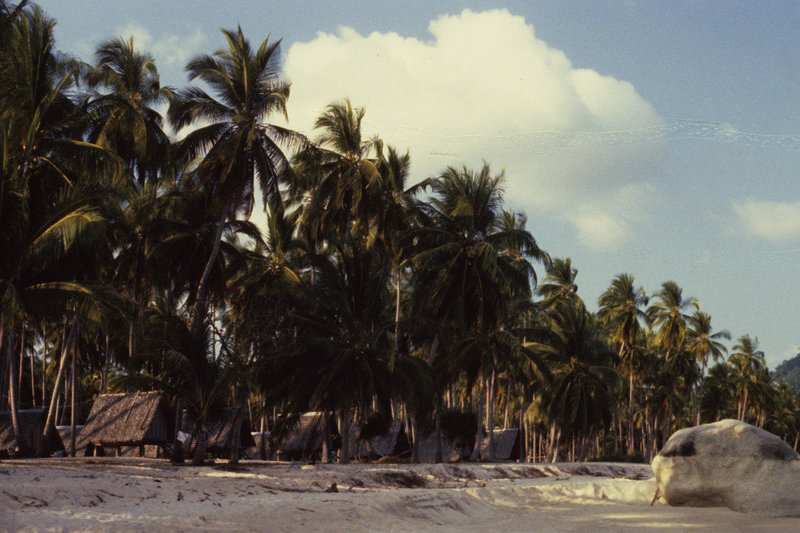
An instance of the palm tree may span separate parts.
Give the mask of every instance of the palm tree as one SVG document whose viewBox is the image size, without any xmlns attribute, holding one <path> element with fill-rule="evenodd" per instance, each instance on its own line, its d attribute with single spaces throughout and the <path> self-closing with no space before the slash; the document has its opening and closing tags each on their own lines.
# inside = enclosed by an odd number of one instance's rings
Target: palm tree
<svg viewBox="0 0 800 533">
<path fill-rule="evenodd" d="M 236 243 L 240 236 L 256 246 L 263 243 L 260 230 L 251 221 L 230 219 L 221 226 L 224 239 L 216 242 L 219 227 L 215 212 L 208 209 L 211 193 L 207 187 L 200 185 L 192 187 L 184 185 L 174 187 L 159 198 L 159 212 L 156 219 L 160 222 L 150 234 L 145 233 L 145 238 L 151 240 L 146 260 L 146 269 L 152 276 L 154 289 L 160 287 L 172 293 L 175 298 L 186 298 L 187 308 L 195 305 L 196 288 L 205 273 L 206 293 L 214 296 L 218 302 L 224 300 L 230 268 L 234 262 L 243 261 L 246 250 Z M 205 260 L 216 247 L 217 258 L 211 269 L 207 271 Z"/>
<path fill-rule="evenodd" d="M 167 163 L 170 142 L 162 128 L 162 117 L 154 107 L 164 104 L 172 98 L 172 89 L 161 86 L 153 57 L 134 48 L 133 37 L 128 40 L 116 39 L 105 41 L 96 50 L 97 63 L 87 76 L 87 81 L 94 89 L 101 88 L 105 92 L 97 93 L 86 106 L 90 121 L 87 133 L 89 140 L 114 152 L 128 163 L 132 178 L 140 189 L 146 181 L 158 178 L 160 169 Z"/>
<path fill-rule="evenodd" d="M 695 298 L 691 297 L 684 298 L 680 287 L 673 280 L 662 283 L 662 290 L 655 292 L 652 305 L 648 308 L 647 313 L 653 327 L 657 329 L 654 339 L 657 345 L 665 350 L 665 358 L 667 362 L 682 349 L 685 338 L 688 316 L 683 312 L 691 307 L 699 311 L 699 303 Z"/>
<path fill-rule="evenodd" d="M 394 349 L 390 333 L 392 321 L 385 314 L 388 292 L 387 279 L 391 266 L 385 250 L 378 246 L 364 247 L 360 235 L 356 234 L 329 243 L 328 255 L 312 254 L 308 260 L 317 273 L 314 283 L 305 283 L 294 312 L 296 332 L 270 364 L 272 389 L 282 391 L 292 407 L 304 410 L 336 411 L 342 425 L 342 461 L 348 461 L 348 429 L 352 412 L 365 414 L 376 397 L 380 405 L 387 405 L 393 394 L 406 391 L 405 398 L 412 397 L 413 390 L 425 396 L 430 383 L 430 375 L 424 362 Z"/>
<path fill-rule="evenodd" d="M 633 406 L 634 398 L 634 382 L 636 374 L 636 365 L 633 359 L 637 352 L 634 342 L 639 337 L 641 329 L 641 320 L 646 320 L 647 316 L 644 307 L 649 302 L 645 292 L 641 287 L 636 287 L 634 277 L 626 273 L 616 275 L 609 288 L 600 297 L 598 303 L 600 308 L 598 314 L 599 320 L 609 333 L 609 340 L 617 347 L 620 360 L 627 366 L 628 380 L 628 421 L 627 452 L 630 456 L 634 451 L 634 410 Z"/>
<path fill-rule="evenodd" d="M 728 359 L 728 364 L 734 368 L 734 379 L 737 395 L 737 419 L 744 420 L 747 415 L 748 401 L 748 395 L 756 381 L 758 370 L 766 368 L 764 353 L 758 349 L 758 338 L 752 338 L 748 335 L 742 335 L 733 347 L 733 352 Z"/>
<path fill-rule="evenodd" d="M 780 436 L 788 443 L 792 444 L 796 450 L 800 439 L 800 396 L 796 390 L 786 383 L 781 383 L 773 386 L 775 402 L 775 409 L 770 414 L 766 428 L 771 432 Z"/>
<path fill-rule="evenodd" d="M 286 101 L 289 95 L 289 84 L 280 77 L 279 52 L 280 40 L 270 44 L 269 37 L 254 51 L 239 27 L 237 32 L 222 30 L 229 47 L 213 54 L 196 57 L 186 67 L 191 81 L 197 79 L 207 84 L 217 93 L 216 97 L 196 86 L 177 92 L 168 110 L 168 117 L 177 132 L 190 125 L 209 123 L 187 134 L 177 146 L 177 150 L 188 162 L 199 155 L 202 159 L 194 170 L 184 172 L 184 178 L 204 183 L 210 192 L 217 223 L 215 240 L 195 290 L 195 316 L 205 303 L 207 281 L 218 255 L 226 221 L 239 213 L 250 214 L 254 205 L 254 194 L 257 183 L 264 198 L 264 208 L 281 209 L 280 184 L 290 182 L 291 168 L 278 143 L 299 144 L 303 138 L 288 129 L 264 122 L 273 113 L 286 114 Z"/>
<path fill-rule="evenodd" d="M 393 264 L 392 281 L 395 287 L 395 347 L 398 347 L 400 336 L 401 287 L 405 261 L 409 247 L 404 239 L 413 223 L 410 207 L 415 194 L 426 184 L 424 183 L 408 188 L 407 183 L 410 166 L 410 157 L 408 152 L 402 155 L 390 145 L 387 155 L 379 149 L 377 167 L 381 178 L 384 198 L 380 200 L 380 211 L 376 225 L 381 239 L 389 252 Z"/>
<path fill-rule="evenodd" d="M 731 339 L 729 331 L 722 331 L 713 333 L 710 322 L 711 316 L 701 311 L 696 311 L 689 319 L 689 327 L 687 333 L 687 351 L 693 355 L 701 365 L 700 381 L 697 393 L 697 402 L 696 425 L 700 424 L 701 409 L 705 371 L 710 355 L 717 362 L 728 349 L 718 339 Z"/>
<path fill-rule="evenodd" d="M 65 314 L 74 316 L 78 305 L 90 300 L 97 303 L 107 288 L 91 281 L 102 246 L 96 246 L 106 222 L 101 211 L 111 192 L 107 184 L 99 183 L 98 176 L 115 175 L 114 166 L 102 165 L 112 159 L 102 148 L 81 141 L 76 114 L 77 107 L 70 97 L 78 67 L 60 60 L 53 47 L 53 22 L 35 7 L 32 11 L 16 12 L 5 37 L 6 46 L 2 53 L 3 69 L 0 75 L 0 148 L 2 163 L 0 190 L 0 222 L 5 229 L 0 236 L 0 338 L 11 334 L 27 320 L 38 321 L 44 317 L 59 318 Z M 12 421 L 19 436 L 16 415 L 16 379 L 10 379 L 9 384 L 12 401 Z M 10 337 L 0 339 L 0 344 L 13 345 Z M 51 429 L 49 416 L 46 435 Z"/>
<path fill-rule="evenodd" d="M 609 427 L 615 403 L 614 390 L 618 387 L 619 376 L 614 369 L 615 355 L 599 334 L 599 329 L 581 301 L 561 300 L 555 303 L 548 314 L 543 316 L 545 332 L 537 346 L 552 364 L 555 384 L 548 394 L 547 406 L 552 417 L 550 443 L 553 460 L 557 460 L 559 443 L 561 434 L 567 434 L 581 443 L 581 455 L 585 457 L 590 434 Z"/>
<path fill-rule="evenodd" d="M 437 178 L 428 182 L 434 194 L 428 203 L 418 202 L 414 210 L 420 225 L 409 233 L 416 246 L 410 263 L 414 266 L 415 314 L 422 316 L 433 316 L 442 325 L 472 339 L 488 339 L 508 324 L 508 310 L 517 298 L 530 297 L 531 285 L 536 279 L 531 259 L 549 263 L 549 257 L 538 246 L 534 238 L 524 227 L 524 218 L 502 215 L 502 174 L 493 177 L 487 164 L 479 171 L 449 167 Z M 487 387 L 487 413 L 490 417 L 494 401 L 494 378 L 496 374 L 493 355 L 485 354 L 479 363 L 482 386 Z M 432 348 L 439 344 L 435 336 L 432 340 Z M 478 437 L 475 450 L 479 450 L 480 442 Z"/>
<path fill-rule="evenodd" d="M 115 388 L 136 390 L 158 388 L 174 395 L 186 405 L 193 416 L 198 429 L 197 442 L 192 460 L 193 464 L 199 465 L 204 463 L 206 444 L 205 431 L 201 429 L 210 415 L 223 406 L 226 398 L 230 397 L 230 385 L 236 379 L 235 364 L 232 360 L 231 345 L 228 338 L 215 338 L 210 318 L 202 316 L 199 323 L 188 325 L 183 317 L 162 306 L 150 306 L 144 312 L 143 327 L 146 332 L 139 362 L 143 367 L 150 366 L 158 371 L 151 373 L 133 373 L 121 376 L 111 384 Z"/>
<path fill-rule="evenodd" d="M 555 258 L 546 270 L 546 275 L 542 284 L 538 285 L 536 291 L 543 299 L 541 303 L 542 307 L 548 308 L 554 305 L 557 301 L 566 300 L 570 300 L 574 298 L 581 299 L 577 294 L 578 287 L 576 281 L 578 270 L 572 266 L 571 258 Z"/>
<path fill-rule="evenodd" d="M 493 177 L 487 164 L 478 172 L 450 167 L 431 183 L 434 195 L 428 203 L 417 205 L 422 218 L 420 227 L 413 231 L 418 247 L 413 259 L 413 265 L 417 270 L 418 289 L 425 295 L 425 303 L 445 322 L 450 321 L 463 330 L 493 330 L 502 320 L 504 308 L 510 303 L 509 295 L 530 293 L 530 281 L 536 279 L 530 260 L 549 263 L 549 258 L 528 231 L 518 228 L 510 230 L 499 227 L 502 199 L 502 174 Z M 516 247 L 514 254 L 506 253 L 512 240 Z"/>
<path fill-rule="evenodd" d="M 709 420 L 719 420 L 723 418 L 732 418 L 736 416 L 735 408 L 736 388 L 734 381 L 734 370 L 732 366 L 726 363 L 717 363 L 709 368 L 708 375 L 704 381 L 704 396 L 700 406 L 703 412 L 703 418 Z"/>
<path fill-rule="evenodd" d="M 370 221 L 375 219 L 379 212 L 379 204 L 383 191 L 381 176 L 376 165 L 377 161 L 369 158 L 375 148 L 380 152 L 380 143 L 375 139 L 362 140 L 361 124 L 365 113 L 365 108 L 354 108 L 348 98 L 328 105 L 315 122 L 315 129 L 321 131 L 315 143 L 298 154 L 297 174 L 302 176 L 299 183 L 305 183 L 304 192 L 310 196 L 301 218 L 301 225 L 305 226 L 311 242 L 317 242 L 328 234 L 342 234 L 348 230 L 352 222 L 357 223 L 362 234 L 368 236 Z"/>
</svg>

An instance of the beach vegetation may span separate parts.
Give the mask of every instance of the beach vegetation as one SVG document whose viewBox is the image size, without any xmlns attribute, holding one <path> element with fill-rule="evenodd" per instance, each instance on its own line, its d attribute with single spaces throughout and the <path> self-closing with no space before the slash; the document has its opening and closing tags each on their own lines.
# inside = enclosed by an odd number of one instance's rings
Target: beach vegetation
<svg viewBox="0 0 800 533">
<path fill-rule="evenodd" d="M 312 411 L 321 446 L 296 451 L 316 460 L 350 462 L 356 443 L 400 428 L 411 446 L 402 460 L 417 460 L 429 445 L 441 461 L 457 439 L 461 459 L 495 461 L 495 430 L 517 428 L 519 460 L 651 459 L 675 429 L 733 417 L 770 429 L 796 448 L 800 439 L 800 397 L 795 389 L 772 380 L 756 337 L 742 331 L 730 348 L 730 332 L 712 327 L 712 315 L 671 279 L 648 293 L 630 272 L 617 273 L 595 303 L 579 291 L 579 266 L 555 242 L 543 250 L 528 215 L 507 205 L 503 161 L 452 165 L 424 177 L 412 174 L 413 155 L 364 130 L 368 109 L 346 98 L 319 103 L 320 115 L 307 135 L 281 124 L 291 115 L 291 85 L 281 72 L 280 39 L 249 40 L 240 28 L 221 31 L 221 49 L 189 60 L 186 87 L 163 86 L 153 56 L 129 36 L 100 42 L 90 64 L 56 49 L 53 20 L 34 4 L 0 2 L 0 410 L 9 410 L 18 455 L 48 454 L 25 443 L 18 416 L 21 409 L 47 409 L 43 443 L 53 438 L 56 425 L 80 426 L 100 393 L 160 390 L 175 413 L 187 412 L 197 424 L 196 463 L 205 461 L 203 424 L 213 412 L 235 407 L 234 435 L 239 435 L 245 419 L 262 432 Z M 241 452 L 237 436 L 227 456 L 236 463 Z"/>
</svg>

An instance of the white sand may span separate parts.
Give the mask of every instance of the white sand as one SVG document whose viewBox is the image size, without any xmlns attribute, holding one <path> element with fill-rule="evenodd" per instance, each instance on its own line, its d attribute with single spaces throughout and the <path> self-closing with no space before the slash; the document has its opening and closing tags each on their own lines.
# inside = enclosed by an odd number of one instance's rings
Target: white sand
<svg viewBox="0 0 800 533">
<path fill-rule="evenodd" d="M 800 531 L 800 518 L 769 518 L 738 513 L 724 508 L 674 508 L 659 502 L 650 506 L 656 487 L 649 465 L 593 464 L 549 464 L 355 465 L 246 462 L 233 471 L 224 464 L 209 467 L 171 466 L 165 461 L 130 459 L 54 459 L 5 461 L 0 464 L 0 531 L 312 531 L 435 531 L 589 531 L 593 533 L 625 531 L 794 531 Z M 339 492 L 325 492 L 335 482 Z"/>
</svg>

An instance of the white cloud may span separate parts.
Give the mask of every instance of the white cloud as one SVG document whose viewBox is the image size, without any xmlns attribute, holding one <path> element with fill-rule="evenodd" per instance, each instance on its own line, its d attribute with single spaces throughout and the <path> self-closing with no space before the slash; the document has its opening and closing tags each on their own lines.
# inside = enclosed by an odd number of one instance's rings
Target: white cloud
<svg viewBox="0 0 800 533">
<path fill-rule="evenodd" d="M 578 199 L 563 216 L 575 226 L 580 240 L 588 247 L 599 250 L 618 250 L 635 237 L 635 229 L 647 219 L 647 206 L 652 206 L 656 195 L 654 188 L 649 185 L 634 184 L 621 187 L 617 190 L 598 195 L 595 199 Z"/>
<path fill-rule="evenodd" d="M 208 38 L 199 26 L 184 35 L 174 34 L 165 34 L 154 37 L 149 30 L 137 22 L 130 22 L 116 28 L 115 34 L 126 39 L 132 36 L 136 47 L 152 54 L 156 60 L 156 64 L 160 70 L 164 69 L 173 70 L 182 70 L 188 61 L 194 56 L 204 52 L 204 47 Z"/>
<path fill-rule="evenodd" d="M 732 207 L 739 223 L 748 234 L 772 241 L 786 241 L 800 237 L 800 201 L 794 202 L 780 202 L 763 200 L 749 199 L 742 202 L 733 202 Z"/>
<path fill-rule="evenodd" d="M 632 191 L 644 191 L 648 180 L 659 170 L 664 140 L 644 141 L 632 131 L 660 126 L 662 118 L 631 84 L 587 69 L 575 69 L 565 54 L 537 38 L 532 25 L 503 9 L 478 13 L 466 9 L 461 14 L 442 16 L 429 24 L 432 40 L 424 41 L 391 33 L 360 34 L 349 28 L 340 28 L 336 34 L 319 33 L 311 42 L 292 44 L 286 57 L 285 71 L 292 84 L 289 112 L 292 127 L 309 132 L 314 120 L 327 104 L 348 96 L 354 105 L 368 108 L 364 123 L 366 134 L 378 134 L 392 145 L 412 151 L 412 175 L 416 180 L 440 172 L 447 165 L 479 166 L 485 159 L 497 171 L 506 169 L 508 199 L 529 211 L 546 212 L 571 222 L 585 244 L 598 248 L 616 247 L 636 234 L 632 222 L 645 213 L 636 206 L 623 205 Z M 635 213 L 619 216 L 618 211 Z"/>
</svg>

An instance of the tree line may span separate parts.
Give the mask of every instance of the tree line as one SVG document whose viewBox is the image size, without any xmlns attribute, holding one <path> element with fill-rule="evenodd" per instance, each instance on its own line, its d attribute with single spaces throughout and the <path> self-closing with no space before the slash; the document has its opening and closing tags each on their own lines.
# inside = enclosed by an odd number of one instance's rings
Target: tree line
<svg viewBox="0 0 800 533">
<path fill-rule="evenodd" d="M 455 165 L 410 186 L 410 154 L 361 133 L 365 110 L 344 99 L 325 106 L 309 137 L 270 121 L 290 110 L 290 83 L 282 76 L 278 40 L 252 44 L 239 29 L 224 32 L 221 50 L 192 59 L 185 67 L 190 84 L 183 88 L 161 86 L 154 58 L 128 38 L 100 42 L 90 63 L 55 49 L 52 20 L 37 5 L 0 2 L 0 344 L 2 407 L 10 409 L 14 434 L 20 435 L 18 410 L 33 407 L 47 408 L 45 437 L 52 436 L 56 424 L 79 424 L 91 399 L 105 391 L 161 390 L 200 421 L 224 406 L 239 406 L 237 424 L 247 415 L 255 426 L 274 423 L 279 413 L 322 412 L 330 429 L 337 425 L 347 450 L 350 426 L 378 415 L 405 423 L 415 459 L 422 436 L 441 432 L 443 416 L 468 411 L 477 421 L 472 458 L 494 459 L 493 428 L 519 427 L 526 460 L 640 459 L 652 457 L 675 429 L 731 416 L 768 428 L 796 447 L 800 430 L 800 397 L 791 387 L 772 384 L 757 338 L 742 334 L 728 352 L 729 332 L 712 329 L 710 316 L 672 280 L 648 295 L 628 272 L 615 276 L 591 313 L 578 293 L 577 270 L 569 258 L 554 258 L 537 244 L 524 214 L 505 207 L 503 172 Z M 268 227 L 263 232 L 249 220 L 254 209 L 266 213 Z"/>
</svg>

